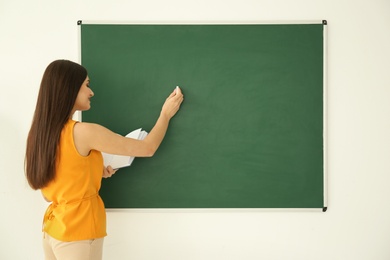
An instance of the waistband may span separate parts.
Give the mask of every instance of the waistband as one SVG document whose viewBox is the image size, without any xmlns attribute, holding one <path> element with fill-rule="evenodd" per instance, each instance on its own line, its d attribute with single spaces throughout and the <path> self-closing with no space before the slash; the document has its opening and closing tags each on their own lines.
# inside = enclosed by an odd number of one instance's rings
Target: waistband
<svg viewBox="0 0 390 260">
<path fill-rule="evenodd" d="M 98 197 L 99 195 L 97 192 L 96 194 L 82 198 L 82 199 L 75 200 L 65 203 L 58 203 L 52 202 L 48 207 L 44 215 L 42 226 L 42 231 L 44 228 L 45 221 L 52 220 L 56 217 L 53 214 L 54 209 L 58 207 L 63 206 L 69 205 L 76 204 Z"/>
</svg>

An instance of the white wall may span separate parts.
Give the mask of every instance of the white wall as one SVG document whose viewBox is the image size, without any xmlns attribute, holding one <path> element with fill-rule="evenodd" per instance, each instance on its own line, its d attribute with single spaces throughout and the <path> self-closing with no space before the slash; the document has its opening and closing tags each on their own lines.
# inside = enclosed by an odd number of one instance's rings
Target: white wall
<svg viewBox="0 0 390 260">
<path fill-rule="evenodd" d="M 43 259 L 40 228 L 46 205 L 39 193 L 30 189 L 25 180 L 23 170 L 25 141 L 34 109 L 41 76 L 47 64 L 58 57 L 78 61 L 78 34 L 76 20 L 179 21 L 251 21 L 274 20 L 328 20 L 329 52 L 329 207 L 326 213 L 307 212 L 203 211 L 184 210 L 108 212 L 108 236 L 105 241 L 104 252 L 105 259 L 167 259 L 171 260 L 260 259 L 324 259 L 383 260 L 390 259 L 390 164 L 390 0 L 239 0 L 198 0 L 134 1 L 114 0 L 106 1 L 0 0 L 0 200 L 2 207 L 0 215 L 0 259 Z"/>
</svg>

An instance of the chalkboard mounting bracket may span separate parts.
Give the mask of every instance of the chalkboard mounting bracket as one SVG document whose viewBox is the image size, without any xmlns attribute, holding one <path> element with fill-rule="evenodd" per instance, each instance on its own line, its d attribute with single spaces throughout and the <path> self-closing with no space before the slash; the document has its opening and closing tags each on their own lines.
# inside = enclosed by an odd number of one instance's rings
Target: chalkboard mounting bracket
<svg viewBox="0 0 390 260">
<path fill-rule="evenodd" d="M 323 207 L 322 211 L 325 212 L 327 211 L 327 207 Z"/>
<path fill-rule="evenodd" d="M 77 25 L 81 25 L 82 24 L 82 20 L 78 20 L 77 23 Z"/>
<path fill-rule="evenodd" d="M 323 20 L 322 23 L 323 25 L 327 25 L 327 20 Z"/>
</svg>

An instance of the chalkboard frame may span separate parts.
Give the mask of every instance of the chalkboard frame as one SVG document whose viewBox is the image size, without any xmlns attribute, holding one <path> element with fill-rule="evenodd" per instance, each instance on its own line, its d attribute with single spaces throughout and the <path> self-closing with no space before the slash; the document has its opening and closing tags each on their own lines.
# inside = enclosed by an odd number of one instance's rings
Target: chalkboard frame
<svg viewBox="0 0 390 260">
<path fill-rule="evenodd" d="M 315 21 L 266 21 L 244 22 L 192 22 L 174 21 L 176 22 L 168 21 L 151 21 L 147 22 L 131 21 L 83 21 L 79 20 L 77 24 L 79 28 L 79 61 L 82 65 L 81 44 L 81 25 L 86 24 L 92 24 L 96 25 L 100 24 L 113 25 L 264 25 L 269 24 L 273 25 L 284 24 L 324 24 L 323 31 L 323 207 L 318 209 L 324 212 L 327 210 L 328 204 L 328 166 L 327 127 L 327 106 L 328 102 L 327 91 L 327 81 L 328 75 L 327 62 L 328 64 L 327 55 L 328 50 L 327 39 L 327 20 Z M 75 112 L 74 119 L 82 121 L 82 112 Z M 113 207 L 108 209 L 114 210 L 118 209 L 121 210 L 130 209 L 126 207 L 118 208 Z M 261 210 L 276 210 L 279 208 L 261 208 Z M 298 208 L 292 208 L 292 210 L 301 210 Z M 281 208 L 284 210 L 288 210 L 288 208 Z M 303 210 L 308 210 L 308 208 L 303 208 Z M 188 207 L 192 210 L 195 208 Z M 140 209 L 145 211 L 145 208 Z M 180 209 L 184 209 L 181 206 Z M 134 210 L 134 207 L 130 210 Z"/>
</svg>

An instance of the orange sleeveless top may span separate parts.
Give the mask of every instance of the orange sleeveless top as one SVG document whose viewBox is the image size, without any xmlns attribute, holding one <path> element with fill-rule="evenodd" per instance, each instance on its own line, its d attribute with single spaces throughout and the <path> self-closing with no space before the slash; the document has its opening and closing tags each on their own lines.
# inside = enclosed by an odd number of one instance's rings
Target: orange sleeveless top
<svg viewBox="0 0 390 260">
<path fill-rule="evenodd" d="M 77 121 L 69 120 L 65 125 L 62 131 L 57 155 L 55 180 L 49 183 L 48 186 L 41 190 L 44 196 L 53 203 L 49 206 L 45 214 L 43 224 L 43 231 L 58 240 L 63 241 L 73 241 L 100 238 L 106 236 L 106 216 L 104 204 L 98 193 L 101 185 L 103 170 L 103 161 L 101 152 L 92 149 L 88 156 L 81 156 L 78 152 L 75 146 L 73 136 L 73 128 Z"/>
</svg>

